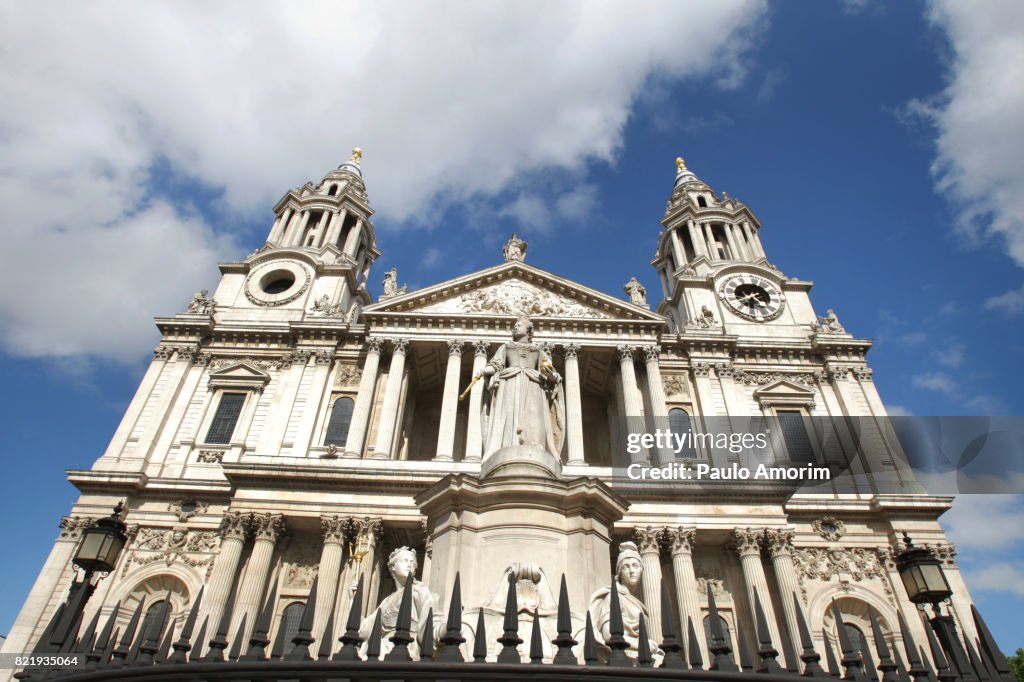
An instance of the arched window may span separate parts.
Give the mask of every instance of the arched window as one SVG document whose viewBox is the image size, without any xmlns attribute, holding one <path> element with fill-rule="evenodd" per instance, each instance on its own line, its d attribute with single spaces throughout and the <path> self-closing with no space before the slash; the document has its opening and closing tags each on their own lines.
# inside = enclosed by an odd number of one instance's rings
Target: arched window
<svg viewBox="0 0 1024 682">
<path fill-rule="evenodd" d="M 298 633 L 300 623 L 305 607 L 304 603 L 300 602 L 293 602 L 286 607 L 282 613 L 280 626 L 278 630 L 278 638 L 283 639 L 284 643 L 283 651 L 286 656 L 294 647 L 292 640 Z"/>
<path fill-rule="evenodd" d="M 721 615 L 718 616 L 721 629 L 726 643 L 732 646 L 732 642 L 731 635 L 728 623 Z M 706 639 L 705 641 L 710 645 L 712 641 L 710 616 L 705 616 L 704 621 L 704 630 Z"/>
<path fill-rule="evenodd" d="M 865 649 L 866 640 L 863 633 L 858 626 L 848 623 L 844 623 L 844 627 L 848 639 L 849 639 L 852 650 L 863 652 Z"/>
<path fill-rule="evenodd" d="M 331 412 L 323 445 L 335 445 L 340 447 L 345 445 L 350 427 L 354 406 L 354 401 L 348 397 L 340 397 L 334 403 Z"/>
<path fill-rule="evenodd" d="M 700 207 L 707 207 L 707 202 L 704 196 L 698 196 L 697 199 L 697 205 Z"/>
<path fill-rule="evenodd" d="M 692 424 L 689 413 L 679 408 L 674 408 L 669 411 L 669 427 L 671 432 L 677 436 L 682 436 L 686 433 L 692 435 Z M 691 438 L 687 437 L 682 443 L 682 447 L 676 452 L 676 458 L 684 459 L 697 457 L 697 452 L 693 445 Z"/>
<path fill-rule="evenodd" d="M 145 638 L 150 636 L 150 626 L 161 628 L 163 623 L 157 622 L 162 616 L 162 607 L 165 600 L 160 600 L 151 604 L 147 609 L 140 628 L 137 632 L 139 636 Z M 159 640 L 161 634 L 158 629 L 155 639 Z"/>
</svg>

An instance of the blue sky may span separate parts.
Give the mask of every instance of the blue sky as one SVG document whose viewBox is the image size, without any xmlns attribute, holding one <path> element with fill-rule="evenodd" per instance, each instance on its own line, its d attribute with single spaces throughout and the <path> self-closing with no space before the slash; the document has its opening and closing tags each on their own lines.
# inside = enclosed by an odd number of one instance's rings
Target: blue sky
<svg viewBox="0 0 1024 682">
<path fill-rule="evenodd" d="M 278 5 L 242 12 L 249 5 L 0 5 L 0 97 L 0 209 L 6 238 L 0 261 L 9 289 L 0 306 L 0 376 L 4 389 L 0 442 L 8 478 L 2 498 L 12 556 L 1 569 L 0 632 L 7 632 L 76 495 L 62 470 L 89 467 L 106 446 L 158 340 L 151 317 L 182 311 L 194 292 L 217 283 L 216 261 L 240 259 L 263 243 L 272 219 L 270 208 L 287 189 L 319 178 L 359 144 L 382 255 L 371 278 L 371 292 L 391 266 L 412 289 L 495 264 L 511 231 L 529 240 L 528 262 L 613 294 L 636 275 L 654 299 L 660 288 L 650 263 L 679 154 L 703 180 L 749 204 L 760 218 L 767 256 L 788 275 L 816 281 L 811 296 L 820 313 L 833 307 L 849 331 L 877 342 L 869 357 L 881 396 L 897 415 L 1024 414 L 1019 390 L 1024 333 L 1024 7 L 1018 2 L 848 2 L 587 5 L 522 3 L 492 12 L 470 3 Z M 974 596 L 1006 651 L 1024 645 L 1017 617 L 1024 604 L 1024 504 L 1018 496 L 964 496 L 945 520 Z"/>
</svg>

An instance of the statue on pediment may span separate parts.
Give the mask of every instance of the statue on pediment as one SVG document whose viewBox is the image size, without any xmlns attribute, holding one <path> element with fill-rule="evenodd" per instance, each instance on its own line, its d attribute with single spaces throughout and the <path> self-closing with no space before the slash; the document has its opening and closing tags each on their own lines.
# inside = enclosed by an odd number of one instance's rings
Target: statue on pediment
<svg viewBox="0 0 1024 682">
<path fill-rule="evenodd" d="M 503 254 L 506 262 L 524 262 L 528 243 L 519 238 L 517 234 L 513 233 L 510 239 L 503 248 Z"/>
<path fill-rule="evenodd" d="M 528 317 L 521 316 L 513 328 L 513 340 L 500 346 L 480 374 L 488 379 L 484 416 L 486 438 L 484 450 L 484 458 L 505 447 L 523 445 L 539 447 L 559 459 L 565 422 L 565 407 L 561 378 L 553 366 L 548 351 L 532 341 L 533 324 Z"/>
<path fill-rule="evenodd" d="M 646 291 L 645 287 L 639 283 L 635 276 L 631 278 L 624 287 L 624 290 L 630 295 L 630 302 L 635 305 L 647 306 Z"/>
</svg>

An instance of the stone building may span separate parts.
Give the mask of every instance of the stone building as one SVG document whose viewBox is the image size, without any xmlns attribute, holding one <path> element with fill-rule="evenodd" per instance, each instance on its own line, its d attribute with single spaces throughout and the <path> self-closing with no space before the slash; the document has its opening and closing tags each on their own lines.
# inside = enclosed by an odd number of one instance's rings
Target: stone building
<svg viewBox="0 0 1024 682">
<path fill-rule="evenodd" d="M 459 571 L 469 639 L 481 609 L 489 623 L 501 619 L 507 580 L 517 581 L 525 640 L 535 613 L 551 635 L 558 583 L 565 573 L 577 633 L 595 593 L 609 585 L 621 542 L 634 541 L 644 577 L 637 596 L 646 604 L 652 640 L 660 641 L 661 587 L 665 585 L 682 631 L 691 620 L 703 645 L 710 587 L 734 648 L 757 641 L 750 629 L 755 594 L 761 599 L 775 642 L 791 643 L 796 631 L 795 592 L 818 645 L 835 646 L 836 630 L 828 607 L 834 600 L 861 641 L 871 640 L 868 613 L 876 615 L 887 638 L 900 641 L 897 613 L 904 613 L 918 643 L 927 639 L 893 565 L 901 531 L 934 548 L 944 563 L 957 621 L 972 641 L 971 599 L 937 520 L 953 500 L 922 493 L 884 456 L 875 472 L 901 482 L 894 492 L 797 492 L 739 486 L 725 489 L 680 488 L 678 494 L 611 484 L 617 422 L 626 416 L 688 432 L 708 431 L 712 418 L 770 415 L 779 418 L 774 451 L 792 464 L 822 463 L 822 440 L 805 417 L 886 416 L 865 357 L 872 343 L 847 332 L 833 311 L 819 318 L 809 300 L 811 282 L 783 275 L 767 258 L 757 217 L 747 205 L 713 189 L 679 161 L 653 265 L 662 283 L 660 302 L 652 306 L 635 278 L 625 285 L 626 297 L 601 292 L 528 264 L 526 243 L 514 235 L 490 268 L 409 292 L 392 269 L 384 275 L 384 294 L 374 302 L 365 286 L 380 255 L 358 152 L 334 171 L 281 197 L 265 244 L 240 262 L 222 264 L 218 289 L 197 294 L 185 312 L 155 320 L 163 337 L 111 444 L 91 468 L 68 473 L 82 495 L 60 524 L 60 534 L 8 638 L 5 651 L 30 651 L 73 580 L 70 559 L 82 529 L 125 499 L 130 538 L 114 572 L 99 583 L 85 614 L 109 613 L 119 601 L 125 622 L 141 600 L 146 615 L 165 597 L 179 626 L 201 587 L 205 586 L 201 615 L 214 625 L 229 608 L 233 633 L 274 594 L 273 639 L 289 642 L 315 575 L 318 579 L 316 636 L 324 631 L 328 604 L 345 614 L 361 581 L 367 618 L 395 588 L 387 562 L 397 548 L 410 547 L 440 620 Z M 549 383 L 521 400 L 559 399 L 545 444 L 527 443 L 522 428 L 493 447 L 496 376 L 485 373 L 525 315 L 541 362 L 515 380 Z M 716 462 L 722 453 L 699 445 L 679 453 L 647 448 L 633 462 Z M 795 667 L 792 645 L 786 645 L 779 660 Z"/>
</svg>

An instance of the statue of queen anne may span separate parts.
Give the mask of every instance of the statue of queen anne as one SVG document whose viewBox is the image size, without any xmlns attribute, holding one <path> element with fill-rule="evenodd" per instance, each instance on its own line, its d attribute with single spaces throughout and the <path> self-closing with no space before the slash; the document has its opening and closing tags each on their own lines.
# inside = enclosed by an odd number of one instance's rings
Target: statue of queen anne
<svg viewBox="0 0 1024 682">
<path fill-rule="evenodd" d="M 511 446 L 536 446 L 560 460 L 565 410 L 561 378 L 555 370 L 547 350 L 535 344 L 532 339 L 533 325 L 528 317 L 520 316 L 513 328 L 513 341 L 504 344 L 496 351 L 480 374 L 488 378 L 487 393 L 488 399 L 483 407 L 486 438 L 484 448 L 485 458 L 503 448 Z"/>
</svg>

